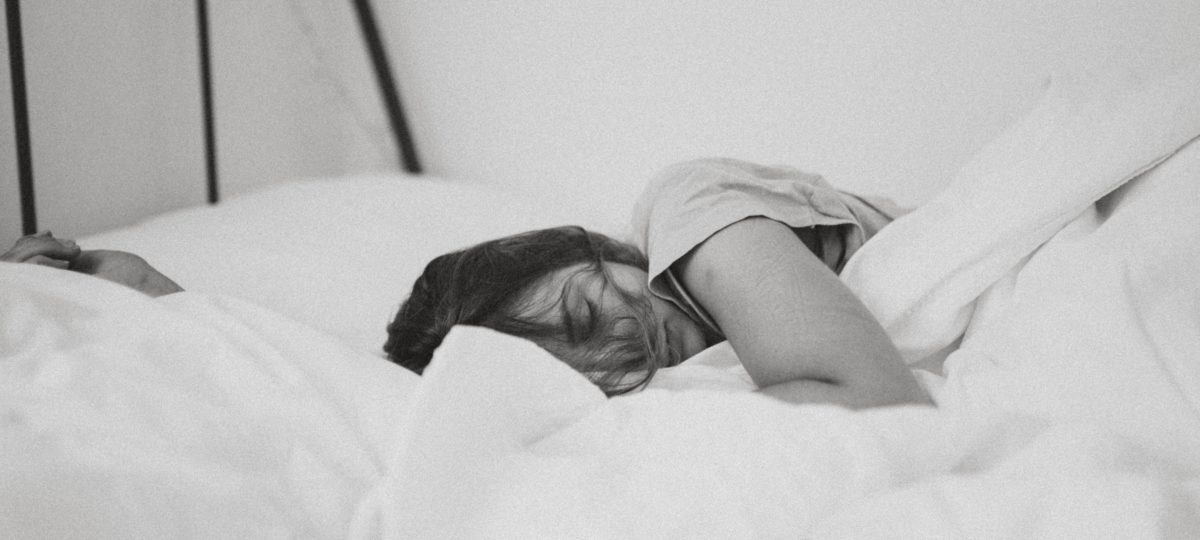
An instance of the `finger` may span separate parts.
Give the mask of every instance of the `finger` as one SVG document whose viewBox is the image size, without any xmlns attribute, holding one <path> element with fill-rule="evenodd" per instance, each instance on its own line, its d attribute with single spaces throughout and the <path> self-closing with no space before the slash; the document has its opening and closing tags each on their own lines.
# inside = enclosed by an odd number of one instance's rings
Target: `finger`
<svg viewBox="0 0 1200 540">
<path fill-rule="evenodd" d="M 53 238 L 47 230 L 44 234 L 26 236 L 19 239 L 12 249 L 0 256 L 0 260 L 12 262 L 25 262 L 34 257 L 40 255 L 63 260 L 71 260 L 78 256 L 81 251 L 77 244 L 70 240 L 65 241 Z"/>
<path fill-rule="evenodd" d="M 0 255 L 0 260 L 11 262 L 22 262 L 32 256 L 37 244 L 43 240 L 36 235 L 27 235 L 19 238 L 9 250 Z"/>
<path fill-rule="evenodd" d="M 38 244 L 39 249 L 35 254 L 62 260 L 69 261 L 79 256 L 81 250 L 77 244 L 72 240 L 64 240 L 48 237 Z"/>
<path fill-rule="evenodd" d="M 55 259 L 41 255 L 37 255 L 25 261 L 25 262 L 39 265 L 61 269 L 68 269 L 70 262 L 66 260 Z"/>
</svg>

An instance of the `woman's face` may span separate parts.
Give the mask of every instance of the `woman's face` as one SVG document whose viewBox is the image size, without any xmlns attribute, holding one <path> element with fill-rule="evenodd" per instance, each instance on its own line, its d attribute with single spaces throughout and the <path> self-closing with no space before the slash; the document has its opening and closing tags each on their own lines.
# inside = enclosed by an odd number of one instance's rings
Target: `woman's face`
<svg viewBox="0 0 1200 540">
<path fill-rule="evenodd" d="M 616 263 L 604 263 L 612 282 L 608 282 L 597 272 L 588 270 L 585 264 L 568 267 L 550 274 L 538 287 L 539 303 L 542 307 L 553 305 L 556 309 L 544 309 L 545 316 L 554 319 L 546 321 L 566 328 L 573 325 L 586 327 L 589 320 L 598 316 L 602 322 L 631 316 L 635 309 L 625 301 L 614 287 L 618 287 L 628 294 L 645 299 L 651 308 L 652 323 L 657 327 L 661 350 L 669 350 L 674 361 L 657 367 L 668 367 L 693 356 L 707 347 L 703 332 L 698 324 L 669 302 L 653 296 L 647 286 L 648 274 L 637 267 Z M 613 332 L 643 332 L 631 319 L 627 324 L 619 324 L 612 328 Z M 567 354 L 568 358 L 584 356 Z M 597 369 L 603 366 L 590 366 L 589 369 Z"/>
</svg>

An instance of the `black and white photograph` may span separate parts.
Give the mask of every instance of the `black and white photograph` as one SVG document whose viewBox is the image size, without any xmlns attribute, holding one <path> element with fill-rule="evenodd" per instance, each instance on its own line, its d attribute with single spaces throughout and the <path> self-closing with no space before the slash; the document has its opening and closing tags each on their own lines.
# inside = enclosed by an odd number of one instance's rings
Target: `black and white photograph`
<svg viewBox="0 0 1200 540">
<path fill-rule="evenodd" d="M 1200 3 L 1196 0 L 512 0 L 5 0 L 0 81 L 0 539 L 1200 539 Z"/>
</svg>

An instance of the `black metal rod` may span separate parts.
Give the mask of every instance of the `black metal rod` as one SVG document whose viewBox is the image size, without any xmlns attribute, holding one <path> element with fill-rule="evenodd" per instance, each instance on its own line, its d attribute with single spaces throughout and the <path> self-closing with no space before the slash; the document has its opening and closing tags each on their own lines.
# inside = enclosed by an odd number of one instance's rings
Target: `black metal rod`
<svg viewBox="0 0 1200 540">
<path fill-rule="evenodd" d="M 10 68 L 16 145 L 23 234 L 27 235 L 37 233 L 36 207 L 35 202 L 31 144 L 24 64 L 23 43 L 21 28 L 19 0 L 6 0 L 6 12 Z"/>
<path fill-rule="evenodd" d="M 209 204 L 216 204 L 219 200 L 219 193 L 216 139 L 210 55 L 208 13 L 206 0 L 196 0 L 196 13 L 199 44 L 201 91 L 204 135 L 206 164 L 207 196 Z"/>
<path fill-rule="evenodd" d="M 387 112 L 392 131 L 398 146 L 400 160 L 405 171 L 415 174 L 422 172 L 414 142 L 408 127 L 383 43 L 370 5 L 369 0 L 353 0 L 353 2 L 368 51 Z"/>
</svg>

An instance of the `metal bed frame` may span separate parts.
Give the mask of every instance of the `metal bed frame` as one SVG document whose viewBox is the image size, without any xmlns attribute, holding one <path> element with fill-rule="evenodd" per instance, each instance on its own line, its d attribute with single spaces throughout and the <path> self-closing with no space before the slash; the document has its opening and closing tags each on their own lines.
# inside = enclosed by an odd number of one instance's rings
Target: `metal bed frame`
<svg viewBox="0 0 1200 540">
<path fill-rule="evenodd" d="M 23 39 L 21 31 L 20 0 L 5 0 L 18 172 L 18 176 L 23 235 L 37 232 L 36 205 L 24 63 Z M 401 167 L 409 173 L 418 174 L 422 171 L 412 136 L 407 124 L 384 44 L 369 0 L 351 0 L 374 72 L 395 142 Z M 209 36 L 209 25 L 207 0 L 195 0 L 197 28 L 205 152 L 207 200 L 210 205 L 219 202 L 219 190 Z"/>
</svg>

